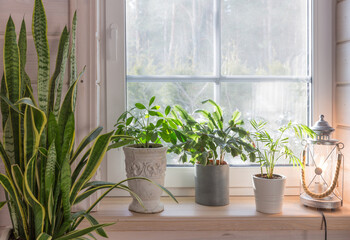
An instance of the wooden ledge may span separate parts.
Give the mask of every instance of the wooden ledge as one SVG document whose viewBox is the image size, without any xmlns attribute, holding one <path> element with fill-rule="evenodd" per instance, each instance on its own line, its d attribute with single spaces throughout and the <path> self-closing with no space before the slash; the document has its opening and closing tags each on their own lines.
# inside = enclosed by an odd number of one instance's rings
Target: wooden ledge
<svg viewBox="0 0 350 240">
<path fill-rule="evenodd" d="M 124 197 L 109 197 L 104 199 L 101 204 L 99 211 L 92 214 L 97 218 L 100 223 L 113 222 L 117 223 L 107 228 L 107 230 L 112 232 L 129 231 L 205 231 L 252 231 L 307 230 L 312 231 L 317 230 L 321 230 L 322 220 L 321 212 L 301 205 L 299 201 L 299 197 L 293 196 L 289 196 L 284 199 L 283 213 L 270 215 L 256 212 L 255 208 L 254 197 L 231 197 L 229 205 L 221 207 L 209 207 L 196 204 L 193 197 L 178 197 L 179 205 L 167 198 L 163 198 L 162 202 L 165 204 L 165 210 L 157 214 L 141 214 L 130 212 L 127 208 L 132 199 Z M 339 209 L 334 211 L 324 211 L 327 222 L 328 230 L 343 230 L 350 231 L 350 210 L 348 204 Z"/>
</svg>

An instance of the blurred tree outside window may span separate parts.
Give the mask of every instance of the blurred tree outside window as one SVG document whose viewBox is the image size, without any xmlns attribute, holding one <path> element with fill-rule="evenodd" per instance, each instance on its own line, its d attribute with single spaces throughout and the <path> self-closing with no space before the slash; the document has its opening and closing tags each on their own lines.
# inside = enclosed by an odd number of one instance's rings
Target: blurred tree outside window
<svg viewBox="0 0 350 240">
<path fill-rule="evenodd" d="M 161 106 L 179 104 L 190 112 L 202 107 L 200 102 L 211 97 L 223 107 L 227 119 L 237 109 L 241 111 L 247 125 L 250 119 L 267 120 L 275 127 L 285 124 L 290 120 L 307 125 L 311 111 L 311 50 L 310 41 L 311 1 L 307 0 L 146 0 L 126 0 L 126 24 L 127 106 L 132 106 L 137 102 L 146 103 L 153 95 Z M 231 164 L 247 164 L 238 159 L 229 159 Z M 168 164 L 177 164 L 177 159 L 169 155 Z"/>
</svg>

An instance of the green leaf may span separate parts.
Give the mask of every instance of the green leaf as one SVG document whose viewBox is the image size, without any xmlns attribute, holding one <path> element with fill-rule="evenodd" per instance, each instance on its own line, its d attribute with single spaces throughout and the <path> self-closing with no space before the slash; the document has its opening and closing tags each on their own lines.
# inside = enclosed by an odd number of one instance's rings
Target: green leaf
<svg viewBox="0 0 350 240">
<path fill-rule="evenodd" d="M 48 42 L 47 35 L 47 23 L 46 16 L 42 0 L 35 0 L 33 14 L 33 18 L 32 27 L 34 43 L 36 48 L 38 60 L 38 97 L 39 105 L 40 109 L 47 113 L 48 109 L 48 96 L 50 73 L 50 55 Z"/>
<path fill-rule="evenodd" d="M 2 118 L 2 126 L 3 130 L 5 128 L 5 124 L 7 120 L 9 114 L 9 110 L 8 103 L 6 103 L 1 97 L 0 102 Z M 5 77 L 3 73 L 1 80 L 1 87 L 0 92 L 1 96 L 5 96 L 7 100 L 8 99 L 7 90 L 5 79 Z"/>
<path fill-rule="evenodd" d="M 28 163 L 25 170 L 24 177 L 24 189 L 25 195 L 33 209 L 34 213 L 35 213 L 34 218 L 35 236 L 37 237 L 42 233 L 44 228 L 45 214 L 45 209 L 40 203 L 33 193 L 35 184 L 34 179 L 35 181 L 36 173 L 36 158 L 34 155 L 33 157 Z"/>
<path fill-rule="evenodd" d="M 155 96 L 151 97 L 151 98 L 149 102 L 149 107 L 152 105 L 155 99 Z"/>
<path fill-rule="evenodd" d="M 76 181 L 72 187 L 71 194 L 70 202 L 73 203 L 78 193 L 81 189 L 84 184 L 86 183 L 93 177 L 97 170 L 106 152 L 112 136 L 114 132 L 112 132 L 105 134 L 101 135 L 96 139 L 91 151 L 89 158 L 86 164 L 85 168 L 82 173 L 78 180 Z"/>
<path fill-rule="evenodd" d="M 136 102 L 135 107 L 141 110 L 143 109 L 147 109 L 146 108 L 143 104 L 139 103 L 137 103 Z"/>
<path fill-rule="evenodd" d="M 2 94 L 0 94 L 0 97 L 3 102 L 8 105 L 9 108 L 19 114 L 22 114 L 20 110 L 4 95 Z"/>
<path fill-rule="evenodd" d="M 168 105 L 165 110 L 165 114 L 166 116 L 170 113 L 171 109 L 170 105 L 169 107 Z"/>
<path fill-rule="evenodd" d="M 21 95 L 20 61 L 19 50 L 17 43 L 14 21 L 10 17 L 7 23 L 5 33 L 5 39 L 3 57 L 4 71 L 5 81 L 7 96 L 1 96 L 3 100 L 8 96 L 9 102 L 13 103 L 20 99 Z M 9 117 L 7 121 L 10 119 L 11 123 L 12 136 L 13 140 L 13 146 L 15 158 L 16 163 L 20 163 L 21 159 L 22 149 L 20 125 L 21 125 L 21 119 L 19 114 L 17 110 L 13 110 L 13 106 L 9 105 L 11 107 Z"/>
<path fill-rule="evenodd" d="M 4 202 L 0 202 L 0 210 L 6 205 L 7 201 L 2 201 Z"/>
<path fill-rule="evenodd" d="M 85 137 L 84 138 L 79 145 L 73 155 L 70 161 L 70 164 L 72 164 L 85 147 L 90 143 L 97 137 L 98 137 L 101 132 L 102 132 L 103 128 L 102 127 L 98 127 L 92 131 Z"/>
<path fill-rule="evenodd" d="M 27 86 L 26 79 L 27 76 L 25 72 L 26 59 L 27 45 L 26 26 L 24 19 L 23 19 L 21 24 L 20 35 L 19 33 L 18 44 L 20 56 L 20 66 L 21 86 L 21 92 L 20 96 L 23 96 Z"/>
<path fill-rule="evenodd" d="M 18 195 L 15 189 L 15 187 L 11 181 L 8 177 L 2 174 L 0 174 L 0 183 L 3 187 L 5 191 L 9 194 L 11 200 L 12 199 L 14 203 L 14 205 L 13 203 L 15 209 L 16 217 L 19 217 L 21 223 L 18 224 L 24 229 L 24 231 L 25 235 L 27 239 L 29 239 L 28 232 L 28 225 L 27 225 L 25 213 L 22 206 L 22 201 L 20 200 Z"/>
<path fill-rule="evenodd" d="M 51 240 L 52 238 L 52 236 L 51 236 L 46 233 L 41 233 L 37 238 L 36 240 Z"/>
<path fill-rule="evenodd" d="M 84 211 L 82 211 L 75 213 L 72 217 L 72 219 L 76 219 L 80 217 L 84 217 L 85 218 L 90 222 L 91 226 L 94 226 L 99 224 L 97 220 L 92 216 Z M 105 238 L 109 238 L 108 237 L 106 233 L 103 229 L 104 228 L 100 228 L 96 229 L 96 231 L 99 235 Z"/>
<path fill-rule="evenodd" d="M 69 45 L 69 35 L 66 26 L 61 34 L 56 60 L 56 65 L 54 73 L 50 80 L 49 85 L 49 92 L 48 101 L 49 107 L 48 105 L 49 112 L 53 112 L 56 117 L 58 116 L 59 108 L 61 100 L 61 97 L 63 81 L 67 64 Z M 54 102 L 55 100 L 55 94 L 56 96 L 56 103 Z"/>
<path fill-rule="evenodd" d="M 73 108 L 73 98 L 74 90 L 77 84 L 77 80 L 69 89 L 62 104 L 58 120 L 58 130 L 56 136 L 56 149 L 58 156 L 57 155 L 58 160 L 61 159 L 61 155 L 63 140 L 64 133 L 66 124 L 69 116 L 73 111 L 72 106 Z"/>
<path fill-rule="evenodd" d="M 109 226 L 115 224 L 113 223 L 106 223 L 104 224 L 100 224 L 89 227 L 81 230 L 77 230 L 70 232 L 63 236 L 56 238 L 56 240 L 69 240 L 77 238 L 81 236 L 87 235 L 87 234 L 96 230 L 97 229 Z"/>
<path fill-rule="evenodd" d="M 50 222 L 52 221 L 52 217 L 53 213 L 51 212 L 53 208 L 49 200 L 49 197 L 53 195 L 53 191 L 55 183 L 56 178 L 55 174 L 56 168 L 57 158 L 56 153 L 55 142 L 53 141 L 50 146 L 48 152 L 47 157 L 47 161 L 45 171 L 45 194 L 47 206 L 51 206 L 47 208 L 48 214 L 48 215 Z"/>
<path fill-rule="evenodd" d="M 18 192 L 23 196 L 23 189 L 22 191 L 23 185 L 23 174 L 19 166 L 19 165 L 16 164 L 11 166 L 12 176 L 14 182 Z"/>
<path fill-rule="evenodd" d="M 77 79 L 77 70 L 76 51 L 76 39 L 77 19 L 77 13 L 75 10 L 72 23 L 71 35 L 70 56 L 69 55 L 70 61 L 70 71 L 69 86 L 71 87 Z M 73 111 L 75 111 L 77 89 L 74 89 L 72 104 Z"/>
<path fill-rule="evenodd" d="M 4 64 L 4 72 L 5 78 L 6 88 L 10 102 L 16 102 L 20 97 L 20 90 L 21 86 L 20 75 L 20 63 L 19 50 L 16 37 L 15 26 L 11 16 L 10 16 L 6 26 L 5 35 L 5 39 L 3 56 Z"/>
</svg>

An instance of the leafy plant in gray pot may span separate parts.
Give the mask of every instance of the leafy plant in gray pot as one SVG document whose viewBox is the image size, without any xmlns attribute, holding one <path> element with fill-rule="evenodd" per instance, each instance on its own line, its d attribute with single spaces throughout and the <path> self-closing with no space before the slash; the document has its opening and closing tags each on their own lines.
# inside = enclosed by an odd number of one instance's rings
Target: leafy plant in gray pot
<svg viewBox="0 0 350 240">
<path fill-rule="evenodd" d="M 165 113 L 159 112 L 160 106 L 153 104 L 156 97 L 152 97 L 147 105 L 137 102 L 133 108 L 123 113 L 118 119 L 116 125 L 116 137 L 114 140 L 115 144 L 132 144 L 123 147 L 125 157 L 126 171 L 127 177 L 144 177 L 152 181 L 134 180 L 128 182 L 130 189 L 139 196 L 143 204 L 132 194 L 133 200 L 129 206 L 129 210 L 141 213 L 155 213 L 163 211 L 164 207 L 160 200 L 163 190 L 176 201 L 172 194 L 168 190 L 163 187 L 165 175 L 167 160 L 166 156 L 167 148 L 161 144 L 161 138 L 165 141 L 171 141 L 176 142 L 176 136 L 169 124 L 169 120 L 168 116 L 171 110 L 170 106 L 166 107 Z"/>
<path fill-rule="evenodd" d="M 214 106 L 214 111 L 210 112 L 202 109 L 194 112 L 202 118 L 202 121 L 198 121 L 180 106 L 175 106 L 172 113 L 178 128 L 175 132 L 180 143 L 172 145 L 169 151 L 180 155 L 180 161 L 195 164 L 195 200 L 198 204 L 210 206 L 221 206 L 229 204 L 229 166 L 225 160 L 225 154 L 229 154 L 235 157 L 240 155 L 241 159 L 245 161 L 247 158 L 246 153 L 249 154 L 253 161 L 255 156 L 253 147 L 248 140 L 248 132 L 242 127 L 243 121 L 239 119 L 241 114 L 239 111 L 235 111 L 227 125 L 225 125 L 222 108 L 212 100 L 207 100 L 202 102 L 203 104 L 208 103 Z"/>
<path fill-rule="evenodd" d="M 305 133 L 313 137 L 315 133 L 308 127 L 301 124 L 293 124 L 291 122 L 279 128 L 277 131 L 269 133 L 266 129 L 267 122 L 263 121 L 257 122 L 254 120 L 250 121 L 250 122 L 254 130 L 251 134 L 252 140 L 256 146 L 257 162 L 259 162 L 261 167 L 261 173 L 253 176 L 253 184 L 256 206 L 256 210 L 263 213 L 267 213 L 271 214 L 278 213 L 282 211 L 284 192 L 286 178 L 285 176 L 274 173 L 274 168 L 278 161 L 282 159 L 288 159 L 290 163 L 297 166 L 301 165 L 301 162 L 290 147 L 290 137 L 293 136 L 301 140 Z"/>
</svg>

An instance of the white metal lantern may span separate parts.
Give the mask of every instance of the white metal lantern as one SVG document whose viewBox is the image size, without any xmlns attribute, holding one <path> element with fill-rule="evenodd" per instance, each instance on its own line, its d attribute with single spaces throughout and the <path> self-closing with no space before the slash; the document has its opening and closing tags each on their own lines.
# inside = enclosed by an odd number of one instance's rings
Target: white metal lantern
<svg viewBox="0 0 350 240">
<path fill-rule="evenodd" d="M 316 139 L 305 139 L 305 148 L 303 152 L 303 167 L 301 171 L 301 192 L 300 199 L 302 204 L 311 207 L 323 209 L 335 209 L 343 205 L 343 176 L 344 172 L 343 165 L 344 157 L 340 150 L 344 148 L 343 143 L 329 137 L 334 130 L 324 119 L 322 114 L 320 118 L 311 129 L 317 134 Z M 307 156 L 309 160 L 309 166 L 306 166 L 306 160 Z"/>
</svg>

